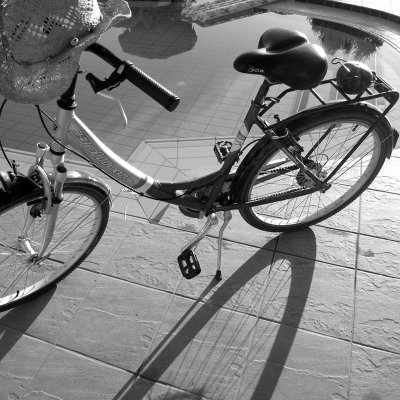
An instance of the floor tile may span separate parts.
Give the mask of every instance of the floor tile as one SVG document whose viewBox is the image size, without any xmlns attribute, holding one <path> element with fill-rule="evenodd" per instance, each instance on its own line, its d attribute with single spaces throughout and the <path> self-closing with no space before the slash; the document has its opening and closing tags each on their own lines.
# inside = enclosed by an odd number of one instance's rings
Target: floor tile
<svg viewBox="0 0 400 400">
<path fill-rule="evenodd" d="M 272 250 L 276 247 L 276 243 L 275 239 L 279 233 L 264 231 L 252 227 L 246 223 L 237 211 L 232 211 L 232 219 L 224 232 L 224 239 L 235 242 Z M 176 206 L 170 205 L 166 211 L 160 221 L 161 224 L 167 226 L 191 232 L 199 232 L 203 227 L 206 222 L 206 218 L 199 219 L 188 217 L 182 214 Z M 218 237 L 223 221 L 223 217 L 222 213 L 218 213 L 219 224 L 214 229 L 210 231 L 209 236 Z"/>
<path fill-rule="evenodd" d="M 0 398 L 6 400 L 23 398 L 26 391 L 42 365 L 46 360 L 52 349 L 51 345 L 10 329 L 6 329 L 0 325 L 0 385 L 1 389 Z"/>
<path fill-rule="evenodd" d="M 394 279 L 389 277 L 358 271 L 357 276 L 356 296 L 354 326 L 354 341 L 363 345 L 393 352 L 400 355 L 400 279 Z"/>
<path fill-rule="evenodd" d="M 107 266 L 109 261 L 124 242 L 126 237 L 127 232 L 129 232 L 130 228 L 136 221 L 126 217 L 123 215 L 112 212 L 109 219 L 106 229 L 99 243 L 81 266 L 81 268 L 97 272 L 102 272 L 107 273 Z"/>
<path fill-rule="evenodd" d="M 290 232 L 279 235 L 277 250 L 281 252 L 343 266 L 353 267 L 355 260 L 357 235 L 351 232 L 320 226 L 313 226 L 309 228 L 295 232 Z"/>
<path fill-rule="evenodd" d="M 235 397 L 237 391 L 243 363 L 249 348 L 252 331 L 256 322 L 256 318 L 220 308 L 208 303 L 197 304 L 185 299 L 175 297 L 168 311 L 162 324 L 152 352 L 143 365 L 141 374 L 149 379 L 167 383 L 175 387 L 179 387 L 198 395 L 217 400 Z"/>
<path fill-rule="evenodd" d="M 395 211 L 400 209 L 400 195 L 390 193 L 368 190 L 362 194 L 361 201 L 361 212 L 360 231 L 361 233 L 386 239 L 399 240 L 400 222 L 400 214 Z"/>
<path fill-rule="evenodd" d="M 37 298 L 11 310 L 0 314 L 0 324 L 18 331 L 22 333 L 27 334 L 51 343 L 56 343 L 59 337 L 66 328 L 83 300 L 98 277 L 98 275 L 78 268 L 55 287 Z"/>
<path fill-rule="evenodd" d="M 297 330 L 297 329 L 267 321 L 259 321 L 252 340 L 251 349 L 247 358 L 246 368 L 241 385 L 238 398 L 245 400 L 259 400 L 263 399 L 284 400 L 295 398 L 318 400 L 327 398 L 338 399 L 346 398 L 347 386 L 349 374 L 349 346 L 347 342 Z"/>
<path fill-rule="evenodd" d="M 170 229 L 138 220 L 136 219 L 129 232 L 126 233 L 123 241 L 114 255 L 106 264 L 106 268 L 103 269 L 103 273 L 125 280 L 171 292 L 174 292 L 177 284 L 181 278 L 181 275 L 177 263 L 177 257 L 180 253 L 180 248 L 185 243 L 189 241 L 193 235 L 176 230 Z M 86 268 L 91 269 L 90 264 Z"/>
<path fill-rule="evenodd" d="M 399 378 L 400 372 L 400 355 L 381 351 L 366 347 L 354 345 L 352 353 L 351 377 L 349 398 L 353 400 L 397 400 L 400 389 L 400 382 Z"/>
<path fill-rule="evenodd" d="M 86 355 L 90 357 L 133 372 L 140 366 L 153 340 L 171 296 L 165 293 L 141 287 L 122 281 L 103 276 L 96 284 L 77 312 L 58 344 L 63 347 Z"/>
<path fill-rule="evenodd" d="M 345 208 L 337 213 L 331 217 L 319 223 L 318 225 L 339 230 L 357 233 L 358 229 L 360 208 L 360 199 L 357 199 L 354 201 Z"/>
<path fill-rule="evenodd" d="M 354 271 L 349 269 L 298 257 L 275 253 L 273 264 L 270 269 L 268 280 L 265 284 L 264 294 L 260 313 L 260 317 L 287 325 L 298 327 L 325 335 L 343 339 L 349 339 L 351 330 L 352 310 L 354 291 Z"/>
<path fill-rule="evenodd" d="M 132 376 L 130 373 L 90 359 L 75 353 L 59 348 L 55 348 L 46 362 L 39 372 L 30 386 L 25 398 L 34 400 L 45 399 L 103 400 L 111 400 L 115 398 L 115 394 L 126 384 Z"/>
<path fill-rule="evenodd" d="M 222 280 L 219 282 L 214 279 L 217 263 L 217 240 L 212 238 L 205 238 L 196 249 L 196 254 L 202 269 L 202 273 L 192 280 L 181 279 L 175 293 L 195 299 L 203 298 L 212 304 L 253 315 L 257 315 L 259 311 L 270 272 L 273 257 L 273 253 L 267 249 L 247 246 L 238 243 L 224 242 L 222 254 Z"/>
<path fill-rule="evenodd" d="M 116 396 L 115 400 L 191 400 L 204 400 L 205 398 L 198 394 L 177 389 L 168 385 L 157 383 L 153 381 L 142 378 L 135 378 L 134 376 Z"/>
<path fill-rule="evenodd" d="M 373 182 L 369 188 L 379 190 L 381 191 L 392 192 L 400 194 L 400 159 L 393 156 L 390 160 L 386 160 L 381 170 L 378 175 Z"/>
<path fill-rule="evenodd" d="M 357 264 L 357 268 L 364 271 L 371 272 L 381 275 L 400 279 L 400 273 L 398 260 L 400 256 L 400 242 L 363 235 L 359 235 Z"/>
</svg>

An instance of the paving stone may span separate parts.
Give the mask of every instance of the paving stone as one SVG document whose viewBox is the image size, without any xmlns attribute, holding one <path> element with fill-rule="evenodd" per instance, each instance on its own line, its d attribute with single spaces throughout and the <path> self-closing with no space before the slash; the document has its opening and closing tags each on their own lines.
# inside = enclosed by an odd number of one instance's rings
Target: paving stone
<svg viewBox="0 0 400 400">
<path fill-rule="evenodd" d="M 125 369 L 135 371 L 140 365 L 148 350 L 155 335 L 170 298 L 169 294 L 107 277 L 102 277 L 82 304 L 71 323 L 59 342 L 61 346 L 87 355 L 91 357 Z"/>
<path fill-rule="evenodd" d="M 276 253 L 274 259 L 264 291 L 260 317 L 279 322 L 283 324 L 302 328 L 325 335 L 346 339 L 350 338 L 354 282 L 354 271 L 349 269 L 302 258 Z"/>
<path fill-rule="evenodd" d="M 295 232 L 285 233 L 279 236 L 277 251 L 330 263 L 351 267 L 355 264 L 356 242 L 357 237 L 355 233 L 319 226 L 313 226 L 309 228 Z"/>
<path fill-rule="evenodd" d="M 236 213 L 225 233 L 223 259 L 223 280 L 217 284 L 213 279 L 216 260 L 216 231 L 199 246 L 198 253 L 203 270 L 200 276 L 190 282 L 181 278 L 175 261 L 181 247 L 205 222 L 182 218 L 176 207 L 156 208 L 151 202 L 127 202 L 128 196 L 113 183 L 113 193 L 120 194 L 115 203 L 120 215 L 115 214 L 100 244 L 79 269 L 52 291 L 32 302 L 0 315 L 0 400 L 94 399 L 133 400 L 205 399 L 276 400 L 306 399 L 397 400 L 400 390 L 398 267 L 400 221 L 396 213 L 400 208 L 399 149 L 396 149 L 368 191 L 343 211 L 312 228 L 314 238 L 304 238 L 301 233 L 285 235 L 259 231 L 246 224 Z M 199 136 L 199 130 L 216 135 L 229 134 L 226 104 L 238 105 L 233 111 L 243 117 L 249 95 L 259 81 L 246 75 L 235 76 L 230 63 L 220 62 L 249 48 L 252 35 L 242 35 L 237 28 L 233 43 L 231 34 L 218 37 L 217 48 L 211 49 L 200 39 L 195 49 L 202 51 L 204 65 L 193 59 L 189 64 L 166 61 L 168 74 L 158 61 L 140 59 L 144 66 L 175 85 L 179 81 L 183 101 L 177 113 L 165 113 L 136 91 L 124 89 L 132 126 L 144 126 L 161 115 L 177 119 L 168 125 L 166 133 L 171 133 L 186 118 L 189 129 L 178 129 L 175 136 Z M 80 105 L 86 105 L 83 118 L 101 117 L 100 135 L 126 157 L 145 135 L 158 136 L 153 132 L 128 132 L 137 136 L 133 143 L 119 133 L 120 127 L 115 124 L 117 111 L 108 107 L 104 117 L 104 104 L 89 97 L 86 86 L 79 94 Z M 39 122 L 20 104 L 9 111 L 18 122 L 10 127 L 7 142 L 17 146 L 30 146 L 33 124 Z M 341 16 L 353 26 L 375 31 L 399 49 L 398 25 L 343 12 Z M 357 283 L 354 340 L 365 345 L 349 344 L 354 275 L 353 267 L 360 210 L 362 215 L 357 258 Z M 151 379 L 137 379 L 130 373 L 73 352 L 78 351 L 133 371 L 146 359 L 140 371 Z M 140 216 L 155 216 L 165 227 L 123 219 L 125 212 Z M 90 271 L 122 278 L 124 282 L 104 276 L 94 288 L 77 313 L 77 308 L 98 276 Z M 63 331 L 61 344 L 74 350 L 62 349 L 23 334 L 24 332 L 54 343 Z M 190 169 L 193 164 L 190 156 L 172 160 L 173 165 Z M 398 78 L 391 65 L 385 65 L 385 76 L 395 83 Z M 313 15 L 321 18 L 329 8 L 335 21 L 334 8 L 320 7 Z M 206 123 L 212 118 L 217 125 L 197 128 L 195 122 Z M 199 150 L 195 162 L 209 161 Z M 200 73 L 209 80 L 204 88 L 198 79 Z M 391 113 L 396 129 L 399 125 L 395 108 Z M 97 75 L 103 66 L 91 63 Z M 207 31 L 214 36 L 220 25 Z M 368 0 L 351 0 L 365 6 Z M 242 19 L 235 22 L 236 27 L 244 27 Z M 304 7 L 304 3 L 296 2 L 296 10 Z M 161 159 L 153 159 L 157 171 Z M 295 15 L 291 21 L 302 26 Z M 279 113 L 289 111 L 278 105 Z"/>
<path fill-rule="evenodd" d="M 143 376 L 154 381 L 160 381 L 185 390 L 214 400 L 232 398 L 236 395 L 244 361 L 250 345 L 251 335 L 257 320 L 255 317 L 220 308 L 208 303 L 197 303 L 183 298 L 175 297 L 169 308 L 153 346 L 152 352 L 145 361 L 140 372 Z"/>
<path fill-rule="evenodd" d="M 360 201 L 361 200 L 357 199 L 354 201 L 345 208 L 337 213 L 331 217 L 317 224 L 322 226 L 356 233 L 358 229 L 359 215 L 359 209 Z"/>
<path fill-rule="evenodd" d="M 395 353 L 400 354 L 400 279 L 395 279 L 388 277 L 357 271 L 356 305 L 354 328 L 354 341 L 368 346 L 375 347 Z"/>
<path fill-rule="evenodd" d="M 360 233 L 383 238 L 395 240 L 400 240 L 400 213 L 397 211 L 400 210 L 400 195 L 392 194 L 391 193 L 368 190 L 362 194 L 361 208 L 362 206 L 360 229 Z"/>
<path fill-rule="evenodd" d="M 199 245 L 196 251 L 197 257 L 201 265 L 202 270 L 201 274 L 191 280 L 181 279 L 175 293 L 195 299 L 202 298 L 213 304 L 234 310 L 248 313 L 253 315 L 257 315 L 269 276 L 273 253 L 267 250 L 227 241 L 223 241 L 222 260 L 222 280 L 219 282 L 214 279 L 217 262 L 217 240 L 213 238 L 205 238 Z"/>
<path fill-rule="evenodd" d="M 127 234 L 132 224 L 134 224 L 136 220 L 131 218 L 125 218 L 121 215 L 115 213 L 111 213 L 106 229 L 101 240 L 86 260 L 82 267 L 98 272 L 102 272 L 105 266 L 118 248 L 123 244 Z"/>
<path fill-rule="evenodd" d="M 180 247 L 192 237 L 190 234 L 152 224 L 138 220 L 135 220 L 128 232 L 123 234 L 126 236 L 111 259 L 107 258 L 104 266 L 101 270 L 105 274 L 125 280 L 168 291 L 173 292 L 181 277 L 177 261 L 177 257 L 180 252 Z M 92 267 L 97 270 L 97 264 Z M 89 264 L 88 268 L 92 268 Z"/>
<path fill-rule="evenodd" d="M 378 175 L 370 186 L 371 189 L 373 189 L 390 192 L 400 193 L 400 159 L 396 157 L 390 157 L 392 159 L 386 160 L 381 170 Z"/>
<path fill-rule="evenodd" d="M 115 394 L 131 379 L 132 374 L 63 349 L 55 348 L 46 362 L 31 384 L 27 393 L 23 398 L 27 400 L 52 400 L 56 399 L 65 400 L 110 400 L 115 399 Z"/>
<path fill-rule="evenodd" d="M 277 250 L 336 264 L 349 266 L 354 264 L 355 258 L 355 249 L 356 237 L 355 233 L 336 229 L 332 229 L 326 226 L 315 226 L 311 227 L 312 233 L 302 230 L 297 232 L 281 234 L 273 232 L 263 231 L 252 227 L 243 220 L 239 213 L 234 211 L 232 220 L 227 227 L 224 233 L 224 239 L 266 249 L 274 250 L 277 243 L 275 239 L 279 239 L 278 249 Z M 192 232 L 198 232 L 204 225 L 205 219 L 200 220 L 184 216 L 176 207 L 170 206 L 160 221 L 161 224 Z M 218 228 L 215 228 L 208 234 L 213 237 L 218 237 Z M 357 231 L 356 221 L 351 231 Z M 218 227 L 222 225 L 223 217 L 220 215 L 220 223 Z M 337 228 L 345 226 L 337 224 Z M 339 247 L 341 251 L 336 251 Z"/>
<path fill-rule="evenodd" d="M 278 235 L 278 233 L 264 231 L 257 229 L 246 223 L 237 211 L 232 211 L 232 219 L 228 225 L 224 233 L 224 239 L 253 246 L 261 247 L 272 250 L 276 247 L 276 243 L 274 240 Z M 169 206 L 160 222 L 163 225 L 176 228 L 187 231 L 196 233 L 200 231 L 206 222 L 205 218 L 199 219 L 187 217 L 180 212 L 177 206 Z M 218 237 L 219 230 L 223 222 L 223 218 L 222 213 L 218 213 L 219 225 L 209 232 L 209 236 Z"/>
<path fill-rule="evenodd" d="M 37 298 L 11 310 L 0 314 L 0 324 L 41 339 L 51 343 L 55 343 L 62 332 L 67 326 L 69 322 L 73 317 L 80 304 L 87 294 L 90 288 L 98 277 L 98 275 L 78 268 L 62 281 L 57 286 Z"/>
<path fill-rule="evenodd" d="M 349 398 L 353 400 L 397 400 L 400 392 L 400 355 L 386 352 L 362 346 L 354 345 L 352 352 L 351 377 Z"/>
<path fill-rule="evenodd" d="M 188 400 L 206 400 L 200 394 L 183 391 L 164 384 L 157 383 L 143 378 L 134 378 L 124 386 L 127 386 L 116 396 L 116 400 Z"/>
<path fill-rule="evenodd" d="M 27 336 L 13 330 L 0 327 L 0 399 L 9 400 L 17 400 L 21 398 L 32 381 L 35 375 L 49 354 L 52 348 L 50 344 L 41 341 Z"/>
<path fill-rule="evenodd" d="M 345 399 L 348 381 L 349 365 L 349 344 L 345 341 L 330 338 L 306 332 L 290 327 L 260 320 L 254 333 L 250 352 L 247 358 L 246 367 L 237 399 L 246 400 L 259 400 L 270 399 L 277 400 L 300 399 L 314 400 L 329 399 Z"/>
<path fill-rule="evenodd" d="M 358 269 L 379 274 L 396 278 L 400 278 L 400 270 L 399 266 L 400 252 L 400 242 L 362 235 L 360 235 L 359 238 L 357 264 Z"/>
</svg>

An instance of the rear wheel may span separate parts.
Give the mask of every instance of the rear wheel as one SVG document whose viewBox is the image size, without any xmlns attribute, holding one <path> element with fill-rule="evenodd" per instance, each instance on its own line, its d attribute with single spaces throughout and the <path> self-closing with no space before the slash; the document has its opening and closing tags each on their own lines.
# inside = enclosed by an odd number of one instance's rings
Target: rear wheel
<svg viewBox="0 0 400 400">
<path fill-rule="evenodd" d="M 0 208 L 0 312 L 13 307 L 47 290 L 62 279 L 78 266 L 89 254 L 94 248 L 103 234 L 108 221 L 110 205 L 107 193 L 91 183 L 73 182 L 67 181 L 64 186 L 64 196 L 61 202 L 54 234 L 44 257 L 38 261 L 26 251 L 26 243 L 23 250 L 20 238 L 31 204 L 42 197 L 42 190 L 37 190 L 14 201 Z M 25 236 L 27 243 L 35 252 L 39 250 L 43 240 L 43 234 L 46 223 L 47 215 L 35 217 Z"/>
<path fill-rule="evenodd" d="M 386 124 L 378 124 L 350 157 L 337 171 L 329 181 L 331 187 L 324 193 L 317 191 L 313 193 L 240 210 L 242 216 L 250 224 L 259 229 L 273 231 L 287 231 L 300 229 L 319 222 L 333 215 L 357 198 L 368 186 L 376 176 L 384 163 L 385 157 L 383 142 L 387 137 Z M 339 164 L 373 123 L 376 117 L 367 112 L 354 109 L 341 112 L 326 112 L 317 116 L 312 120 L 304 120 L 293 127 L 289 127 L 293 136 L 304 149 L 302 156 L 307 158 L 309 169 L 323 181 Z M 314 184 L 282 151 L 272 147 L 259 151 L 243 172 L 240 184 L 242 188 L 238 196 L 238 202 L 263 199 L 270 199 L 274 196 L 291 193 L 301 189 L 312 188 Z"/>
</svg>

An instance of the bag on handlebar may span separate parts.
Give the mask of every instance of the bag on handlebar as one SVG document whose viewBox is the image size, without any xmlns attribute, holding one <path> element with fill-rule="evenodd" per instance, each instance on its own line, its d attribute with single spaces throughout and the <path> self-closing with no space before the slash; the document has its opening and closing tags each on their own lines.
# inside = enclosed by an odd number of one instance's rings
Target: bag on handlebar
<svg viewBox="0 0 400 400">
<path fill-rule="evenodd" d="M 67 89 L 78 69 L 80 56 L 87 46 L 97 41 L 102 34 L 110 27 L 122 19 L 130 17 L 130 9 L 125 0 L 109 0 L 105 2 L 94 0 L 2 0 L 0 6 L 0 94 L 6 98 L 21 103 L 39 104 L 47 102 L 57 97 Z"/>
</svg>

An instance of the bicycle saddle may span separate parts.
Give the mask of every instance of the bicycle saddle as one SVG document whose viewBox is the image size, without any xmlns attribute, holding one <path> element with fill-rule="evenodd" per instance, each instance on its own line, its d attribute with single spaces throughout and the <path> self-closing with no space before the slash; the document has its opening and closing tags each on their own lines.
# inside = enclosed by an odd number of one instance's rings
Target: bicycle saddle
<svg viewBox="0 0 400 400">
<path fill-rule="evenodd" d="M 282 83 L 294 89 L 309 89 L 317 86 L 326 75 L 328 64 L 326 54 L 320 46 L 310 43 L 305 35 L 298 31 L 280 28 L 274 28 L 267 31 L 261 36 L 257 50 L 246 52 L 238 56 L 234 62 L 234 67 L 238 72 L 253 74 L 262 75 L 272 84 Z"/>
</svg>

